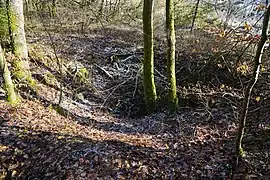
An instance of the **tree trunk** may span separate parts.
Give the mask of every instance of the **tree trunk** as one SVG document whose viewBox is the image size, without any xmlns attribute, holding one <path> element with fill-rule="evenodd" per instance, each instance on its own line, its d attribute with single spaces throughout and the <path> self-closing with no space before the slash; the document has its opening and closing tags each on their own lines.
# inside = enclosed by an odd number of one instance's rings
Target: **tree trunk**
<svg viewBox="0 0 270 180">
<path fill-rule="evenodd" d="M 23 6 L 23 1 L 21 0 L 7 0 L 7 4 L 6 2 L 8 15 L 9 27 L 10 34 L 12 49 L 13 53 L 20 58 L 26 59 L 27 57 L 28 59 L 28 53 L 25 35 L 24 26 Z"/>
<path fill-rule="evenodd" d="M 194 15 L 192 21 L 191 30 L 190 31 L 192 32 L 195 24 L 196 16 L 197 18 L 198 9 L 200 1 L 201 0 L 197 0 L 197 2 L 195 8 Z"/>
<path fill-rule="evenodd" d="M 12 51 L 19 59 L 20 60 L 15 60 L 13 61 L 14 69 L 13 74 L 17 79 L 26 81 L 31 88 L 34 88 L 36 84 L 34 80 L 31 75 L 31 73 L 29 70 L 29 64 L 27 59 L 28 57 L 28 53 L 25 35 L 24 26 L 23 5 L 23 1 L 21 0 L 7 0 L 6 2 L 8 18 L 8 22 L 9 30 L 11 41 Z"/>
<path fill-rule="evenodd" d="M 259 74 L 261 66 L 261 59 L 263 54 L 265 43 L 267 40 L 267 36 L 269 20 L 270 12 L 270 6 L 268 6 L 267 11 L 266 11 L 264 16 L 262 32 L 260 41 L 258 44 L 256 53 L 254 59 L 254 63 L 253 76 L 246 89 L 244 98 L 240 115 L 239 126 L 238 133 L 236 141 L 236 153 L 237 157 L 243 157 L 244 153 L 242 146 L 242 139 L 244 134 L 244 130 L 246 122 L 246 118 L 248 111 L 249 104 L 252 91 L 252 90 L 258 79 Z"/>
<path fill-rule="evenodd" d="M 144 42 L 144 66 L 143 70 L 144 86 L 145 101 L 146 103 L 147 111 L 153 111 L 155 108 L 157 96 L 156 93 L 156 89 L 154 81 L 154 63 L 153 34 L 153 0 L 144 0 L 143 13 L 143 22 Z"/>
<path fill-rule="evenodd" d="M 9 69 L 8 69 L 4 54 L 4 53 L 0 44 L 0 71 L 2 76 L 4 80 L 4 85 L 7 92 L 8 97 L 7 98 L 8 102 L 12 103 L 10 104 L 15 104 L 19 102 L 19 99 L 16 93 L 15 92 L 13 83 L 11 77 Z"/>
<path fill-rule="evenodd" d="M 173 0 L 166 0 L 166 20 L 167 40 L 168 44 L 167 55 L 167 62 L 168 82 L 168 92 L 169 108 L 171 111 L 175 111 L 177 107 L 178 103 L 177 93 L 176 89 L 176 85 L 175 66 L 175 37 L 174 18 L 174 4 Z"/>
</svg>

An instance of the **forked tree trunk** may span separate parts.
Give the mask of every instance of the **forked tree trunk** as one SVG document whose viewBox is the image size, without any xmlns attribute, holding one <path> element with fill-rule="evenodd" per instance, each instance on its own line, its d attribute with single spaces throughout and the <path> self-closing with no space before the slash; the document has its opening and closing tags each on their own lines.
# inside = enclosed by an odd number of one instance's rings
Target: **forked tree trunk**
<svg viewBox="0 0 270 180">
<path fill-rule="evenodd" d="M 144 42 L 144 59 L 143 70 L 144 88 L 145 100 L 147 108 L 147 111 L 151 111 L 155 109 L 156 101 L 157 97 L 156 93 L 156 89 L 154 81 L 154 51 L 153 46 L 154 48 L 153 39 L 153 9 L 154 3 L 153 5 L 153 0 L 144 0 L 143 13 L 143 22 Z"/>
<path fill-rule="evenodd" d="M 242 141 L 244 134 L 244 130 L 246 122 L 246 118 L 247 116 L 250 99 L 251 94 L 252 90 L 258 79 L 259 74 L 261 66 L 261 61 L 264 50 L 265 43 L 267 40 L 267 36 L 269 20 L 270 12 L 270 6 L 268 6 L 264 16 L 262 32 L 260 41 L 258 44 L 256 53 L 254 59 L 254 66 L 252 79 L 249 83 L 245 91 L 245 94 L 240 115 L 238 133 L 236 141 L 236 153 L 237 157 L 243 157 L 244 153 L 242 146 Z"/>
<path fill-rule="evenodd" d="M 13 83 L 11 77 L 9 69 L 8 69 L 4 54 L 4 53 L 0 44 L 0 71 L 2 78 L 3 76 L 4 81 L 4 85 L 7 92 L 7 99 L 11 104 L 15 104 L 19 102 L 19 99 L 16 93 L 15 92 Z"/>
<path fill-rule="evenodd" d="M 176 88 L 176 84 L 175 65 L 175 41 L 176 43 L 175 37 L 174 18 L 174 4 L 173 0 L 166 0 L 166 20 L 167 40 L 168 44 L 167 57 L 167 62 L 168 82 L 168 94 L 169 108 L 171 111 L 175 111 L 178 105 L 178 101 Z"/>
</svg>

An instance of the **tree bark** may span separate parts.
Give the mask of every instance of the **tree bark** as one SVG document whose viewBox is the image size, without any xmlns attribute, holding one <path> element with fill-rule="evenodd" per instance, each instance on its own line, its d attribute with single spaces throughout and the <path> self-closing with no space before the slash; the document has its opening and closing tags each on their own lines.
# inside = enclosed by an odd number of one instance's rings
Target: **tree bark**
<svg viewBox="0 0 270 180">
<path fill-rule="evenodd" d="M 15 104 L 19 102 L 19 99 L 14 89 L 14 85 L 12 81 L 9 69 L 8 69 L 4 54 L 4 53 L 0 44 L 0 71 L 2 76 L 4 80 L 4 85 L 7 92 L 7 99 L 11 104 Z"/>
<path fill-rule="evenodd" d="M 175 41 L 176 43 L 175 37 L 174 18 L 174 4 L 173 0 L 166 0 L 166 20 L 167 40 L 168 45 L 167 54 L 167 62 L 168 82 L 168 94 L 169 108 L 171 111 L 175 111 L 177 109 L 178 101 L 176 88 L 176 84 L 175 65 Z"/>
<path fill-rule="evenodd" d="M 7 11 L 8 19 L 9 35 L 10 33 L 12 51 L 14 55 L 18 57 L 18 59 L 14 59 L 13 63 L 14 69 L 13 74 L 17 79 L 26 81 L 31 88 L 34 89 L 36 84 L 34 80 L 31 75 L 31 72 L 29 71 L 28 52 L 24 28 L 23 4 L 23 0 L 6 0 Z"/>
<path fill-rule="evenodd" d="M 13 53 L 17 56 L 21 58 L 26 59 L 28 58 L 28 52 L 26 40 L 25 36 L 24 25 L 23 6 L 23 1 L 21 0 L 7 0 L 6 4 L 7 6 L 8 18 L 10 35 L 12 48 Z"/>
<path fill-rule="evenodd" d="M 245 91 L 245 94 L 240 115 L 239 123 L 239 127 L 236 142 L 236 153 L 237 157 L 242 157 L 244 156 L 244 152 L 242 146 L 242 141 L 244 134 L 244 129 L 245 127 L 247 114 L 250 101 L 250 97 L 252 92 L 252 90 L 258 79 L 259 74 L 261 67 L 261 61 L 264 50 L 265 43 L 267 40 L 267 34 L 269 21 L 270 11 L 270 6 L 268 6 L 264 16 L 262 32 L 260 41 L 258 44 L 256 53 L 254 59 L 254 66 L 252 79 L 249 83 Z"/>
<path fill-rule="evenodd" d="M 143 69 L 144 89 L 145 99 L 147 110 L 148 111 L 152 111 L 155 109 L 157 96 L 156 93 L 156 89 L 154 79 L 154 56 L 153 29 L 153 9 L 154 3 L 153 5 L 153 0 L 144 0 L 143 13 L 143 22 L 144 42 L 144 60 Z"/>
</svg>

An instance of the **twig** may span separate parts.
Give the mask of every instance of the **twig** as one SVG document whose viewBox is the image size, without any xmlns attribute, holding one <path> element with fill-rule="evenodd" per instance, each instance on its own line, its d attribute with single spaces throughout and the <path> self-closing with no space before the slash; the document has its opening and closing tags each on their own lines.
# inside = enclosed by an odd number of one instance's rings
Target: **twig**
<svg viewBox="0 0 270 180">
<path fill-rule="evenodd" d="M 157 74 L 161 77 L 165 79 L 167 79 L 165 78 L 167 77 L 162 74 L 161 74 L 156 68 L 154 69 Z"/>
<path fill-rule="evenodd" d="M 41 14 L 39 10 L 38 9 L 39 17 L 40 19 L 44 28 L 46 33 L 48 34 L 51 44 L 51 46 L 53 49 L 54 54 L 57 61 L 57 63 L 59 67 L 60 75 L 61 79 L 60 84 L 60 93 L 59 97 L 58 106 L 60 107 L 61 102 L 62 104 L 63 92 L 63 81 L 62 83 L 63 79 L 63 60 L 59 59 L 56 51 L 56 47 L 51 35 L 51 34 L 47 28 L 46 27 Z"/>
<path fill-rule="evenodd" d="M 132 79 L 134 78 L 132 77 L 130 78 L 129 78 L 125 81 L 117 85 L 107 97 L 102 104 L 100 108 L 100 112 L 101 110 L 102 109 L 104 108 L 104 106 L 108 100 L 112 95 L 118 88 L 126 83 Z"/>
<path fill-rule="evenodd" d="M 105 73 L 105 75 L 109 77 L 111 79 L 113 79 L 113 76 L 107 71 L 102 67 L 98 66 L 100 65 L 94 64 L 95 66 Z"/>
</svg>

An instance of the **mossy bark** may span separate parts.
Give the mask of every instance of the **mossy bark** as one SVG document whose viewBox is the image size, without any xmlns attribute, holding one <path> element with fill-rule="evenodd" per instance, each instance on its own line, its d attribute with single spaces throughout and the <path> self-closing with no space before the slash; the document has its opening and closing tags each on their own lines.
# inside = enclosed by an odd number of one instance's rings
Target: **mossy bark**
<svg viewBox="0 0 270 180">
<path fill-rule="evenodd" d="M 143 72 L 144 88 L 145 100 L 147 108 L 147 111 L 152 111 L 155 109 L 157 97 L 156 93 L 156 89 L 154 79 L 154 56 L 153 29 L 153 0 L 144 0 L 143 13 L 143 22 L 144 42 L 144 57 Z"/>
<path fill-rule="evenodd" d="M 19 102 L 19 98 L 16 93 L 14 89 L 14 85 L 12 81 L 9 69 L 8 69 L 4 54 L 4 53 L 0 44 L 0 70 L 2 77 L 3 75 L 5 89 L 6 89 L 8 97 L 7 95 L 7 99 L 9 103 L 10 102 L 12 104 L 17 104 Z"/>
<path fill-rule="evenodd" d="M 29 64 L 27 59 L 28 57 L 28 52 L 26 40 L 25 36 L 24 25 L 23 5 L 23 1 L 21 0 L 6 0 L 7 13 L 8 17 L 8 21 L 9 31 L 11 42 L 12 51 L 16 57 L 20 60 L 15 60 L 12 62 L 14 67 L 13 75 L 18 79 L 21 81 L 26 81 L 30 87 L 30 88 L 35 89 L 36 84 L 34 80 L 31 75 L 31 73 L 29 70 Z"/>
<path fill-rule="evenodd" d="M 27 44 L 26 41 L 24 27 L 23 5 L 23 1 L 21 0 L 7 0 L 6 2 L 8 18 L 9 28 L 11 41 L 12 49 L 13 53 L 17 56 L 21 58 L 25 58 L 25 60 L 28 56 Z"/>
<path fill-rule="evenodd" d="M 168 45 L 167 54 L 167 63 L 168 83 L 168 94 L 169 108 L 171 111 L 175 111 L 176 110 L 178 105 L 178 101 L 176 88 L 176 84 L 175 65 L 175 41 L 176 43 L 175 37 L 174 18 L 174 4 L 173 0 L 166 0 L 166 21 L 167 41 Z"/>
<path fill-rule="evenodd" d="M 14 59 L 12 63 L 13 68 L 13 72 L 12 72 L 15 78 L 19 80 L 21 82 L 26 82 L 28 85 L 32 90 L 36 90 L 36 82 L 32 77 L 31 73 L 28 69 L 28 62 L 26 61 Z"/>
<path fill-rule="evenodd" d="M 244 98 L 240 114 L 239 127 L 236 142 L 236 153 L 237 157 L 243 157 L 244 155 L 244 151 L 242 147 L 242 140 L 244 135 L 244 131 L 245 127 L 247 114 L 250 101 L 250 98 L 253 88 L 257 81 L 261 67 L 261 61 L 264 50 L 265 44 L 267 40 L 267 36 L 269 20 L 270 16 L 270 6 L 268 6 L 264 16 L 262 32 L 260 42 L 258 43 L 257 50 L 254 59 L 254 61 L 253 76 L 246 89 Z"/>
</svg>

